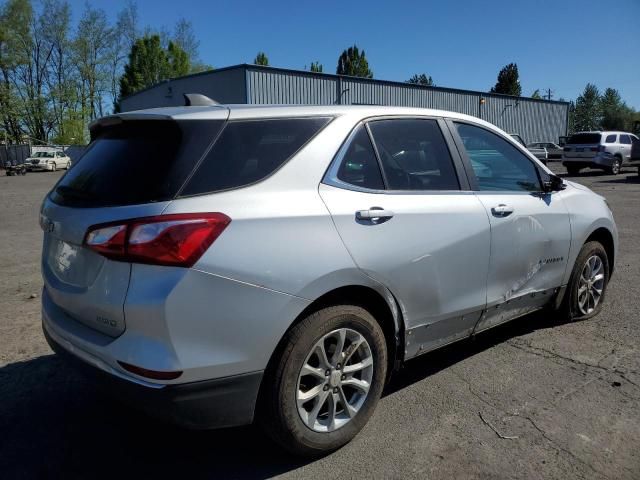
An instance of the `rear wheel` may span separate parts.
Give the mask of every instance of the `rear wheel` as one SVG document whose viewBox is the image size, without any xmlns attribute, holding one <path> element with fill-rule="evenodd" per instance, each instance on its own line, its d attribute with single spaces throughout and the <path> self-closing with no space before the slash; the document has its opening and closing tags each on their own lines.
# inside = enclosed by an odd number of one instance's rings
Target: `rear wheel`
<svg viewBox="0 0 640 480">
<path fill-rule="evenodd" d="M 564 312 L 572 319 L 585 319 L 593 317 L 601 311 L 609 278 L 609 266 L 607 253 L 599 242 L 593 241 L 585 244 L 582 248 L 576 260 L 565 297 L 563 307 Z"/>
<path fill-rule="evenodd" d="M 580 168 L 575 166 L 566 166 L 568 174 L 571 176 L 576 176 L 579 174 L 580 170 Z"/>
<path fill-rule="evenodd" d="M 615 157 L 611 166 L 607 169 L 608 173 L 614 175 L 618 175 L 620 171 L 621 165 L 621 160 L 619 157 Z"/>
<path fill-rule="evenodd" d="M 386 342 L 380 326 L 369 312 L 358 306 L 343 305 L 326 308 L 310 315 L 287 333 L 280 355 L 263 380 L 263 395 L 259 419 L 266 432 L 281 446 L 295 454 L 310 456 L 325 454 L 346 444 L 364 427 L 373 412 L 381 394 L 386 376 L 387 360 Z"/>
</svg>

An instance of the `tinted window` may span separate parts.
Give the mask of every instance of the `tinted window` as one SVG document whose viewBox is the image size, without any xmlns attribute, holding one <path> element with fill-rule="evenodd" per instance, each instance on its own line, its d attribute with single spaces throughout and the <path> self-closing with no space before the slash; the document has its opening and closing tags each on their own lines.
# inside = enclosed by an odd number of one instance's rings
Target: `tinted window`
<svg viewBox="0 0 640 480">
<path fill-rule="evenodd" d="M 228 123 L 210 151 L 204 159 L 180 194 L 186 196 L 218 191 L 249 185 L 265 178 L 281 166 L 314 135 L 329 122 L 330 118 L 305 118 L 238 121 Z"/>
<path fill-rule="evenodd" d="M 597 133 L 579 133 L 571 136 L 566 144 L 599 144 L 601 139 L 601 134 Z"/>
<path fill-rule="evenodd" d="M 612 135 L 608 135 L 605 140 L 605 143 L 615 143 L 616 141 L 617 135 L 613 134 Z"/>
<path fill-rule="evenodd" d="M 451 156 L 436 120 L 404 119 L 370 121 L 369 126 L 380 157 L 388 189 L 395 190 L 459 190 L 459 185 Z"/>
<path fill-rule="evenodd" d="M 623 144 L 631 144 L 631 140 L 629 136 L 630 135 L 620 135 L 620 143 Z"/>
<path fill-rule="evenodd" d="M 351 140 L 338 169 L 337 178 L 340 180 L 349 184 L 365 188 L 383 190 L 384 186 L 380 170 L 369 136 L 365 128 L 361 125 L 357 129 Z"/>
<path fill-rule="evenodd" d="M 170 200 L 174 197 L 223 124 L 223 121 L 173 121 L 155 120 L 151 121 L 127 121 L 92 132 L 94 139 L 84 154 L 62 178 L 51 194 L 52 201 L 62 204 L 79 207 L 91 207 L 125 205 Z"/>
<path fill-rule="evenodd" d="M 501 191 L 540 191 L 540 185 L 536 167 L 531 160 L 510 143 L 485 129 L 467 124 L 457 123 L 457 129 L 470 159 L 475 174 L 478 180 L 480 190 Z"/>
</svg>

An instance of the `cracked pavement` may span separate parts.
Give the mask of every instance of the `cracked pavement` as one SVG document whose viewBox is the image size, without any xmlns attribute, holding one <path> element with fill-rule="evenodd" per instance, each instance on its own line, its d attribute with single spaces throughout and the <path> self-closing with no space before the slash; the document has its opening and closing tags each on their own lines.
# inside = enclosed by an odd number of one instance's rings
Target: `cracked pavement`
<svg viewBox="0 0 640 480">
<path fill-rule="evenodd" d="M 5 248 L 0 251 L 0 390 L 0 470 L 2 478 L 96 478 L 137 475 L 161 477 L 187 476 L 194 478 L 338 478 L 477 478 L 640 479 L 640 358 L 638 318 L 640 311 L 640 179 L 629 169 L 616 177 L 588 171 L 575 179 L 607 197 L 620 230 L 620 251 L 602 314 L 588 321 L 568 323 L 549 314 L 533 314 L 410 362 L 389 384 L 371 421 L 352 443 L 327 457 L 312 462 L 293 458 L 277 450 L 258 429 L 248 427 L 208 432 L 190 432 L 157 423 L 100 395 L 55 357 L 47 347 L 40 330 L 39 305 L 40 286 L 39 265 L 40 234 L 37 223 L 39 201 L 60 173 L 29 174 L 25 177 L 0 177 L 0 239 Z"/>
</svg>

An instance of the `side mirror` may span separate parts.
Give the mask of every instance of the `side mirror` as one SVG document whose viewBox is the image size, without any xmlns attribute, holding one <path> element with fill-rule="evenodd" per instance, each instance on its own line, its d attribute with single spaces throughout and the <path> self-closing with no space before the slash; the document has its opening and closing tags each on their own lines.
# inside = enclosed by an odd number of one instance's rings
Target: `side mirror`
<svg viewBox="0 0 640 480">
<path fill-rule="evenodd" d="M 559 176 L 552 174 L 546 174 L 547 179 L 543 179 L 542 184 L 543 192 L 548 193 L 564 190 L 566 186 L 563 181 Z"/>
</svg>

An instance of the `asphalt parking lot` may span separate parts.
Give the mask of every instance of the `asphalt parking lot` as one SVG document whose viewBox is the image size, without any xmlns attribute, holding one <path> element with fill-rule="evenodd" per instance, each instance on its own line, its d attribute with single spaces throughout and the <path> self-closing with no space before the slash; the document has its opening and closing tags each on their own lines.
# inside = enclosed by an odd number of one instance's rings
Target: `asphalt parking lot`
<svg viewBox="0 0 640 480">
<path fill-rule="evenodd" d="M 281 475 L 287 478 L 579 478 L 640 479 L 640 180 L 635 170 L 625 170 L 616 177 L 589 170 L 575 179 L 608 198 L 620 232 L 620 252 L 602 315 L 584 322 L 567 323 L 548 314 L 534 314 L 482 334 L 473 339 L 424 356 L 409 363 L 390 383 L 370 423 L 353 442 L 332 455 L 312 462 L 282 454 L 257 428 L 249 427 L 206 432 L 185 431 L 150 420 L 95 391 L 51 352 L 41 333 L 39 308 L 41 281 L 39 270 L 41 235 L 38 225 L 39 201 L 62 173 L 30 173 L 23 177 L 0 177 L 0 478 L 126 478 L 130 476 L 205 478 L 263 478 Z"/>
</svg>

